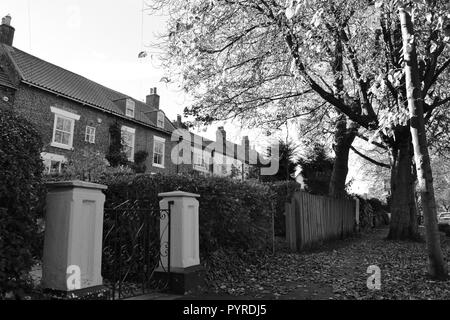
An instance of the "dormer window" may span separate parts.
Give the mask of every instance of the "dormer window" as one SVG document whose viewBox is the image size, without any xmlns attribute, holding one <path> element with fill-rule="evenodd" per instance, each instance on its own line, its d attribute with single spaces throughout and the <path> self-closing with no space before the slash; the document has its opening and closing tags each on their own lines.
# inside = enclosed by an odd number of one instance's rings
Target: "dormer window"
<svg viewBox="0 0 450 320">
<path fill-rule="evenodd" d="M 165 117 L 163 112 L 158 112 L 157 117 L 157 127 L 162 128 L 164 128 Z"/>
<path fill-rule="evenodd" d="M 135 116 L 135 102 L 133 100 L 129 99 L 127 99 L 126 102 L 126 116 L 131 117 L 129 118 L 134 118 Z"/>
</svg>

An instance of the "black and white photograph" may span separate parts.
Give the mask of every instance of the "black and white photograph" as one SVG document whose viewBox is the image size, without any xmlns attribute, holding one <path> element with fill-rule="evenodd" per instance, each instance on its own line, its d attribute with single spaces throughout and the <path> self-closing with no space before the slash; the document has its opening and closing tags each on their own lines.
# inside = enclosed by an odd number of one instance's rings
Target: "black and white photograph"
<svg viewBox="0 0 450 320">
<path fill-rule="evenodd" d="M 128 300 L 162 304 L 177 319 L 224 318 L 276 318 L 278 310 L 307 301 L 412 300 L 450 300 L 450 92 L 450 4 L 448 0 L 139 0 L 117 1 L 95 0 L 0 0 L 0 254 L 0 302 L 33 301 L 56 304 L 93 301 L 114 305 Z"/>
</svg>

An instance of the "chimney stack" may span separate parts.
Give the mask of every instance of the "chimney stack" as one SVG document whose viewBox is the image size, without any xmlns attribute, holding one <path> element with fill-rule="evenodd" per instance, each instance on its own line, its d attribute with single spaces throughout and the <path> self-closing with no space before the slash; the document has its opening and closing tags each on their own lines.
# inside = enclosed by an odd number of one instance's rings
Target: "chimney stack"
<svg viewBox="0 0 450 320">
<path fill-rule="evenodd" d="M 249 159 L 250 145 L 249 137 L 248 136 L 244 136 L 242 139 L 242 143 L 241 144 L 244 149 L 245 153 L 245 160 L 248 164 Z"/>
<path fill-rule="evenodd" d="M 226 151 L 226 142 L 227 138 L 226 136 L 226 132 L 223 126 L 222 126 L 218 128 L 216 132 L 216 145 L 218 146 L 218 150 L 222 152 L 224 154 Z"/>
<path fill-rule="evenodd" d="M 15 30 L 11 25 L 11 19 L 12 19 L 10 15 L 6 16 L 2 18 L 2 23 L 0 26 L 0 43 L 5 44 L 12 47 L 13 43 Z"/>
<path fill-rule="evenodd" d="M 160 101 L 160 97 L 157 93 L 157 89 L 156 87 L 150 89 L 150 93 L 146 98 L 146 104 L 156 109 L 159 109 Z"/>
<path fill-rule="evenodd" d="M 181 128 L 182 126 L 182 119 L 181 115 L 177 115 L 177 128 Z"/>
</svg>

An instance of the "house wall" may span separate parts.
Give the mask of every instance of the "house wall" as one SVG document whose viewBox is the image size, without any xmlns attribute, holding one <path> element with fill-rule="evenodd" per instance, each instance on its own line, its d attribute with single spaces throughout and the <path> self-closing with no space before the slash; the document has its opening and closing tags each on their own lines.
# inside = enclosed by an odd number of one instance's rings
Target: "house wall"
<svg viewBox="0 0 450 320">
<path fill-rule="evenodd" d="M 14 89 L 3 86 L 0 85 L 0 108 L 11 109 L 14 104 L 14 97 L 15 91 Z"/>
<path fill-rule="evenodd" d="M 44 145 L 43 152 L 58 154 L 69 158 L 73 153 L 86 148 L 106 154 L 108 150 L 110 141 L 109 132 L 109 127 L 117 121 L 122 125 L 136 129 L 135 142 L 135 152 L 142 150 L 146 150 L 149 154 L 146 165 L 148 172 L 176 172 L 170 160 L 170 155 L 171 147 L 169 134 L 157 131 L 139 124 L 120 118 L 108 113 L 76 102 L 28 85 L 20 84 L 15 96 L 13 109 L 20 114 L 33 123 L 41 134 Z M 73 142 L 73 150 L 66 150 L 50 146 L 52 140 L 55 115 L 51 112 L 50 107 L 54 107 L 80 115 L 80 120 L 75 122 Z M 153 138 L 155 135 L 166 139 L 165 162 L 165 169 L 157 168 L 152 166 L 153 152 Z M 96 137 L 95 144 L 91 144 L 85 141 L 85 134 L 86 126 L 91 126 L 96 128 Z"/>
</svg>

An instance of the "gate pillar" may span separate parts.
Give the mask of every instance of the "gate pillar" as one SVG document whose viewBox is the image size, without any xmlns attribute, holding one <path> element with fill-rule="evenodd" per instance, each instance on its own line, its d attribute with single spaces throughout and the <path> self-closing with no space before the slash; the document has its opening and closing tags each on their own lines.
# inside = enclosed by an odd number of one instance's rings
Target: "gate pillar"
<svg viewBox="0 0 450 320">
<path fill-rule="evenodd" d="M 46 199 L 45 230 L 42 287 L 55 298 L 92 299 L 102 299 L 107 291 L 102 285 L 101 267 L 102 249 L 103 219 L 105 196 L 102 192 L 107 186 L 80 181 L 47 183 L 48 192 Z"/>
<path fill-rule="evenodd" d="M 168 244 L 168 255 L 161 254 L 161 261 L 158 270 L 159 276 L 169 277 L 169 289 L 174 293 L 183 294 L 196 290 L 204 284 L 204 270 L 200 264 L 199 237 L 199 203 L 197 199 L 201 195 L 178 191 L 158 194 L 163 198 L 160 202 L 160 210 L 169 210 L 170 214 L 170 219 L 161 219 L 160 226 L 162 251 L 165 251 L 164 246 Z"/>
</svg>

